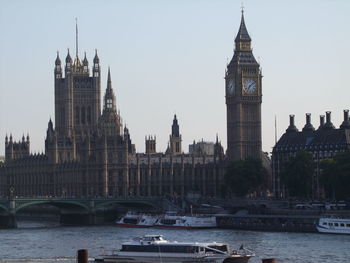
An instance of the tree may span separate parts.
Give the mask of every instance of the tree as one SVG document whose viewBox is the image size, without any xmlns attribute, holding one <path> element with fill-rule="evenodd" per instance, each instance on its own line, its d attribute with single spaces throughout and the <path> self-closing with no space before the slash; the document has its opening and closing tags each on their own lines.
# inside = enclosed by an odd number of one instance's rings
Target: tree
<svg viewBox="0 0 350 263">
<path fill-rule="evenodd" d="M 321 164 L 322 174 L 321 172 L 320 182 L 324 189 L 327 197 L 340 200 L 350 197 L 349 186 L 350 188 L 350 150 L 342 153 L 337 154 L 333 159 L 326 159 L 322 160 Z"/>
<path fill-rule="evenodd" d="M 250 193 L 256 190 L 264 184 L 264 180 L 267 174 L 266 170 L 263 166 L 261 160 L 257 159 L 249 158 L 245 160 L 234 161 L 229 164 L 225 176 L 225 180 L 228 184 L 226 186 L 228 190 L 232 192 L 238 196 L 245 196 Z"/>
<path fill-rule="evenodd" d="M 295 156 L 289 159 L 281 173 L 281 180 L 284 185 L 287 189 L 290 196 L 297 197 L 310 197 L 312 193 L 312 181 L 314 170 L 314 163 L 311 154 L 307 152 L 303 151 L 298 151 Z"/>
</svg>

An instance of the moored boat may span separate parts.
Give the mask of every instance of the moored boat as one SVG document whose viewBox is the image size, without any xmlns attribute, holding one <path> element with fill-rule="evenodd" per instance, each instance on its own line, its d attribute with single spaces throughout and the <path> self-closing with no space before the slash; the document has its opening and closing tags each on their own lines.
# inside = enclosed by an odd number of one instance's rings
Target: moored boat
<svg viewBox="0 0 350 263">
<path fill-rule="evenodd" d="M 334 218 L 328 217 L 330 218 L 320 218 L 318 223 L 316 226 L 318 232 L 322 233 L 326 233 L 345 234 L 350 234 L 350 219 L 342 218 Z"/>
<path fill-rule="evenodd" d="M 157 263 L 161 262 L 168 263 L 216 263 L 246 263 L 254 254 L 247 250 L 241 249 L 238 251 L 230 251 L 227 244 L 212 242 L 208 243 L 192 242 L 185 242 L 167 241 L 160 235 L 146 235 L 138 240 L 127 242 L 122 244 L 122 248 L 111 255 L 103 256 L 95 261 L 103 262 L 144 263 Z"/>
<path fill-rule="evenodd" d="M 216 217 L 214 216 L 200 215 L 178 215 L 166 214 L 164 215 L 159 217 L 158 221 L 156 222 L 155 226 L 165 228 L 174 228 L 191 229 L 212 228 L 216 228 L 217 226 Z"/>
<path fill-rule="evenodd" d="M 128 212 L 118 220 L 117 219 L 116 224 L 117 226 L 130 227 L 149 227 L 154 226 L 158 218 L 157 216 L 139 213 Z"/>
</svg>

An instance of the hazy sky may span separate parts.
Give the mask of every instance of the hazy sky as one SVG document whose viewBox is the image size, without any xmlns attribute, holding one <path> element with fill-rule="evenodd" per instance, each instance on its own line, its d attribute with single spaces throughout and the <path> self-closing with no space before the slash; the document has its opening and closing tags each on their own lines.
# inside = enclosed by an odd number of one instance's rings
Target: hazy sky
<svg viewBox="0 0 350 263">
<path fill-rule="evenodd" d="M 188 152 L 188 144 L 195 140 L 214 141 L 217 132 L 226 150 L 226 115 L 224 77 L 226 65 L 233 55 L 234 40 L 239 27 L 241 15 L 241 1 L 228 0 L 120 1 L 28 1 L 0 0 L 0 155 L 4 155 L 4 135 L 12 133 L 16 141 L 24 134 L 30 134 L 32 152 L 44 151 L 44 142 L 49 117 L 54 118 L 54 64 L 57 49 L 63 62 L 69 49 L 75 54 L 75 17 L 79 20 L 79 53 L 82 58 L 85 50 L 91 67 L 95 49 L 98 49 L 102 71 L 103 94 L 106 87 L 108 66 L 111 67 L 112 83 L 117 99 L 117 106 L 130 131 L 132 140 L 138 152 L 144 151 L 144 136 L 151 134 L 157 136 L 157 151 L 164 151 L 168 142 L 174 112 L 178 116 L 184 151 Z M 320 114 L 331 111 L 333 124 L 339 128 L 343 118 L 343 109 L 350 109 L 350 0 L 271 1 L 244 1 L 246 26 L 253 42 L 253 54 L 260 61 L 263 73 L 263 101 L 262 106 L 263 150 L 270 152 L 274 144 L 274 119 L 276 114 L 278 136 L 282 135 L 288 125 L 290 113 L 295 115 L 297 125 L 300 130 L 305 122 L 305 113 L 311 113 L 314 126 L 318 127 Z"/>
</svg>

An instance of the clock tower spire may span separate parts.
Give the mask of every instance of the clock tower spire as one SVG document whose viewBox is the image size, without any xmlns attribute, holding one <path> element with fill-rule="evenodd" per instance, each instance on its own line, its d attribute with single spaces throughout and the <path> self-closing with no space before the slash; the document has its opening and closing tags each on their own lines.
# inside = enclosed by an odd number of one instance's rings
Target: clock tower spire
<svg viewBox="0 0 350 263">
<path fill-rule="evenodd" d="M 261 125 L 262 77 L 260 67 L 252 52 L 251 43 L 251 39 L 245 24 L 244 13 L 242 9 L 241 23 L 235 41 L 235 47 L 233 56 L 227 67 L 225 77 L 226 102 L 227 114 L 227 156 L 229 160 L 243 160 L 250 157 L 255 158 L 261 158 L 262 149 L 261 130 Z"/>
<path fill-rule="evenodd" d="M 245 24 L 244 17 L 244 12 L 242 8 L 242 11 L 241 22 L 239 30 L 235 39 L 236 46 L 236 50 L 242 50 L 246 49 L 244 47 L 247 49 L 250 49 L 251 38 L 250 37 Z M 249 44 L 249 48 L 248 46 Z"/>
</svg>

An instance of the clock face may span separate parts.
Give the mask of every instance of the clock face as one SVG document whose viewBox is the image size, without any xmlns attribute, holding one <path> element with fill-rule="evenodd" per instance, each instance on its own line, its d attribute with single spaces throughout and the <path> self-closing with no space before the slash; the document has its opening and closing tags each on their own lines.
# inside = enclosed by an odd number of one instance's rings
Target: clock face
<svg viewBox="0 0 350 263">
<path fill-rule="evenodd" d="M 227 87 L 227 91 L 229 95 L 232 95 L 234 93 L 235 85 L 234 79 L 230 79 L 228 84 Z"/>
<path fill-rule="evenodd" d="M 257 89 L 256 82 L 254 79 L 248 78 L 250 79 L 245 79 L 243 84 L 243 88 L 246 93 L 251 94 L 255 93 Z"/>
</svg>

